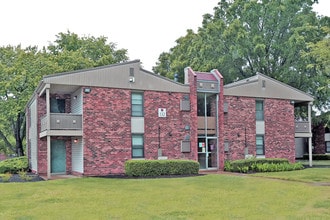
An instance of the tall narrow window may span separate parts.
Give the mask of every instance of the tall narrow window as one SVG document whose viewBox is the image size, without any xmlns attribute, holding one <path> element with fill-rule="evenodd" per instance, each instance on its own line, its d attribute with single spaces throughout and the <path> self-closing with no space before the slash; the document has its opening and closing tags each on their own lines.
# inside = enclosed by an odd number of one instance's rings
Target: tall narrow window
<svg viewBox="0 0 330 220">
<path fill-rule="evenodd" d="M 132 116 L 137 117 L 142 117 L 143 115 L 143 94 L 141 93 L 133 93 L 132 92 L 131 97 Z"/>
<path fill-rule="evenodd" d="M 143 158 L 144 156 L 144 139 L 142 134 L 132 134 L 132 158 Z"/>
<path fill-rule="evenodd" d="M 263 155 L 265 154 L 264 145 L 264 136 L 262 135 L 257 135 L 256 138 L 256 155 Z"/>
<path fill-rule="evenodd" d="M 259 121 L 263 121 L 264 119 L 264 102 L 261 100 L 256 100 L 256 120 Z"/>
</svg>

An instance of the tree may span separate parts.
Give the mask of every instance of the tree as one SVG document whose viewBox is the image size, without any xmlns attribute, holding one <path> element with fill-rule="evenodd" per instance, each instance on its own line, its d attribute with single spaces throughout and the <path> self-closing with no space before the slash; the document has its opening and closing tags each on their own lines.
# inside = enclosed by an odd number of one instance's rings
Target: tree
<svg viewBox="0 0 330 220">
<path fill-rule="evenodd" d="M 314 62 L 315 58 L 310 55 L 304 56 L 302 55 L 310 50 L 310 45 L 321 41 L 327 35 L 323 27 L 329 27 L 329 17 L 319 17 L 311 10 L 315 1 L 307 0 L 284 0 L 280 1 L 262 0 L 257 1 L 245 0 L 221 0 L 215 8 L 213 15 L 209 14 L 204 15 L 203 23 L 196 34 L 189 30 L 186 36 L 179 38 L 175 47 L 171 48 L 168 53 L 161 53 L 158 64 L 152 69 L 156 72 L 171 78 L 175 73 L 182 72 L 184 67 L 188 66 L 201 71 L 208 71 L 216 67 L 223 74 L 226 83 L 251 76 L 259 72 L 274 78 L 317 97 L 317 104 L 319 108 L 326 105 L 330 97 L 315 88 L 320 84 L 324 85 L 325 75 L 324 71 L 308 68 L 308 64 Z M 169 68 L 167 74 L 165 68 Z"/>
<path fill-rule="evenodd" d="M 61 32 L 56 36 L 57 38 L 54 43 L 48 46 L 48 50 L 50 54 L 55 55 L 55 60 L 59 65 L 63 67 L 63 71 L 83 69 L 85 68 L 92 67 L 101 66 L 126 61 L 128 60 L 127 53 L 127 49 L 122 49 L 116 50 L 116 44 L 112 43 L 107 43 L 107 38 L 103 36 L 97 38 L 92 36 L 84 37 L 80 37 L 76 34 L 69 31 L 66 33 Z M 73 59 L 78 57 L 79 61 L 77 62 L 71 62 L 67 59 Z"/>
<path fill-rule="evenodd" d="M 29 97 L 31 96 L 42 74 L 51 66 L 47 60 L 38 52 L 36 47 L 29 47 L 23 50 L 20 45 L 16 47 L 9 46 L 0 48 L 0 101 L 1 105 L 0 116 L 0 137 L 5 144 L 6 148 L 20 156 L 24 155 L 23 142 L 25 135 L 25 113 L 24 109 Z M 10 136 L 13 136 L 15 140 L 15 144 L 11 143 Z"/>
<path fill-rule="evenodd" d="M 67 33 L 59 33 L 55 42 L 40 51 L 35 47 L 28 47 L 24 49 L 19 46 L 14 47 L 12 46 L 0 47 L 0 138 L 3 142 L 6 149 L 1 150 L 6 152 L 10 151 L 19 156 L 24 155 L 24 148 L 23 143 L 25 136 L 25 107 L 28 101 L 43 75 L 81 69 L 127 61 L 127 50 L 123 49 L 117 50 L 115 44 L 111 43 L 107 43 L 107 37 L 81 37 L 68 31 Z M 13 136 L 16 143 L 11 142 Z"/>
</svg>

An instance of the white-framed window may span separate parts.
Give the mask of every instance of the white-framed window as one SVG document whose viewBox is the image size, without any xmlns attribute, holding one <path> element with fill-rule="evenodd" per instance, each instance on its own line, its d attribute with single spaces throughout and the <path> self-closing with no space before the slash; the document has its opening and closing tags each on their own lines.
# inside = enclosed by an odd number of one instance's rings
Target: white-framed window
<svg viewBox="0 0 330 220">
<path fill-rule="evenodd" d="M 131 96 L 131 102 L 132 116 L 135 117 L 143 117 L 143 93 L 132 93 Z"/>
<path fill-rule="evenodd" d="M 144 158 L 144 138 L 143 134 L 132 134 L 132 158 Z"/>
<path fill-rule="evenodd" d="M 256 120 L 259 121 L 264 121 L 264 101 L 262 100 L 256 100 Z"/>
<path fill-rule="evenodd" d="M 256 155 L 265 155 L 264 137 L 263 135 L 257 135 L 256 138 Z"/>
</svg>

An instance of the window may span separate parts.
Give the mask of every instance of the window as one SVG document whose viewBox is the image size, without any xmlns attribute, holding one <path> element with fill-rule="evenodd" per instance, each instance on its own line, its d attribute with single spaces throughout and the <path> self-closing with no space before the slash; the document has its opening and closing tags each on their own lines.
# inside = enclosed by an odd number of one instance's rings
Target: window
<svg viewBox="0 0 330 220">
<path fill-rule="evenodd" d="M 264 119 L 264 102 L 261 100 L 256 100 L 256 120 L 259 121 L 263 121 Z"/>
<path fill-rule="evenodd" d="M 328 142 L 325 142 L 326 150 L 327 153 L 330 153 L 330 141 L 326 141 Z"/>
<path fill-rule="evenodd" d="M 143 158 L 144 156 L 144 138 L 142 134 L 132 134 L 132 158 Z"/>
<path fill-rule="evenodd" d="M 141 93 L 132 93 L 131 96 L 132 113 L 132 116 L 138 117 L 142 117 L 143 115 L 143 94 Z"/>
<path fill-rule="evenodd" d="M 65 99 L 63 99 L 51 98 L 50 101 L 50 112 L 53 113 L 65 113 Z"/>
<path fill-rule="evenodd" d="M 256 155 L 262 155 L 266 154 L 264 152 L 264 136 L 262 135 L 257 135 L 256 138 Z"/>
</svg>

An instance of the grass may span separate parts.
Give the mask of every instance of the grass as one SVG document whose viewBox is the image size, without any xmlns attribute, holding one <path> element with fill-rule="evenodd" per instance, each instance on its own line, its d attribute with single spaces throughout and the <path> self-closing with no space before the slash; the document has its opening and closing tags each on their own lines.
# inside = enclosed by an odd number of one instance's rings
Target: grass
<svg viewBox="0 0 330 220">
<path fill-rule="evenodd" d="M 330 168 L 330 160 L 313 160 L 312 163 L 313 166 L 329 166 Z M 309 166 L 309 160 L 297 160 L 297 162 L 301 162 L 304 165 Z"/>
<path fill-rule="evenodd" d="M 202 176 L 179 178 L 142 179 L 80 178 L 24 183 L 6 183 L 0 184 L 0 219 L 156 219 L 286 219 L 325 219 L 330 217 L 330 187 L 311 184 L 319 176 L 319 182 L 329 182 L 330 169 L 320 169 L 314 168 L 300 171 L 272 173 L 273 177 L 267 173 L 262 178 L 251 175 L 241 175 L 213 174 Z M 285 181 L 268 178 L 268 177 L 284 179 L 291 175 L 290 181 Z M 309 181 L 308 176 L 314 179 Z"/>
<path fill-rule="evenodd" d="M 307 168 L 303 170 L 294 171 L 282 172 L 278 172 L 260 173 L 252 174 L 253 176 L 266 177 L 275 178 L 285 180 L 295 181 L 309 183 L 329 183 L 330 185 L 330 169 L 328 168 Z"/>
</svg>

